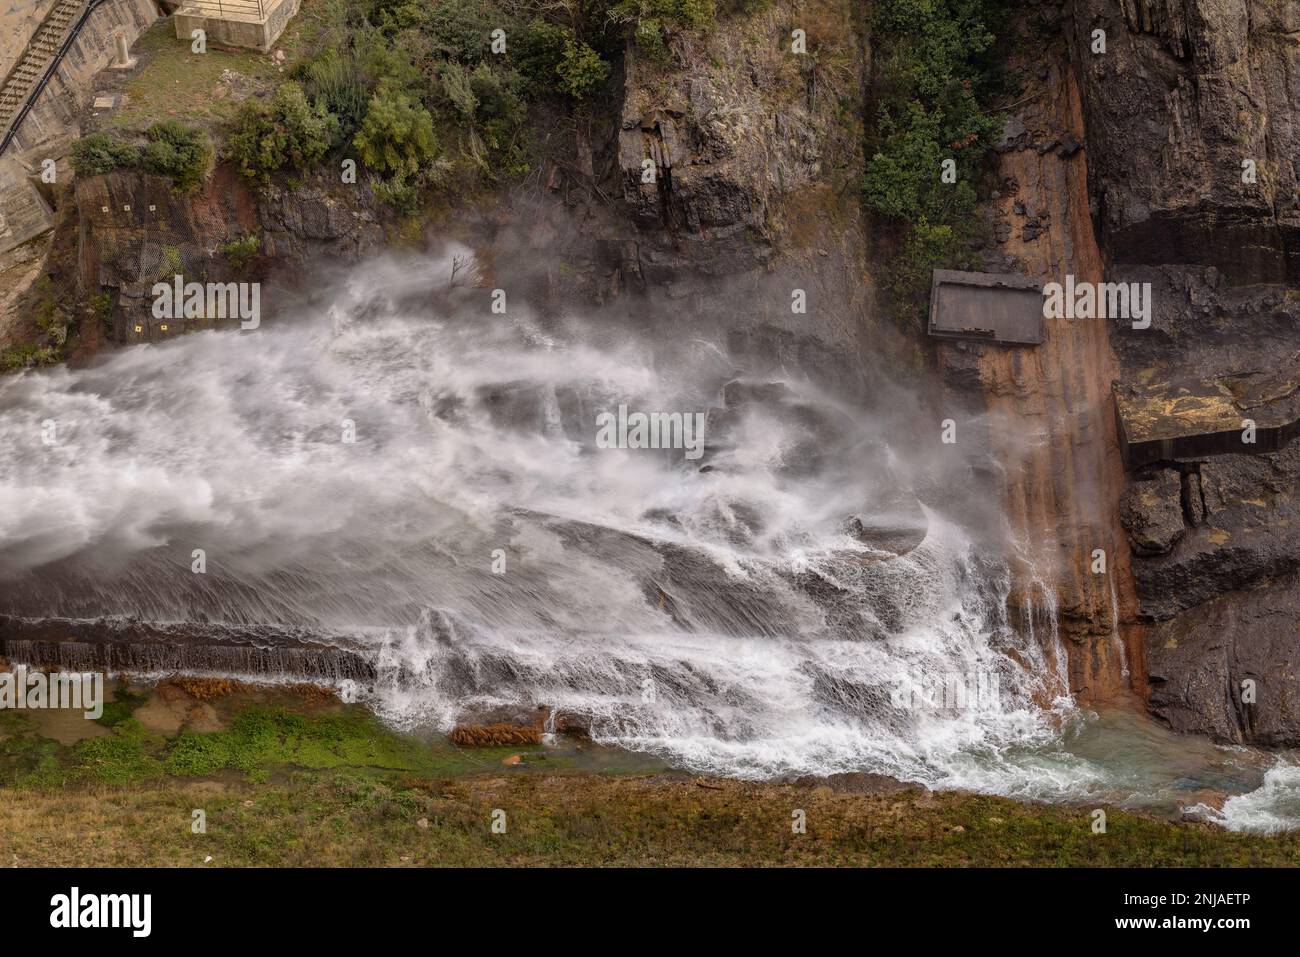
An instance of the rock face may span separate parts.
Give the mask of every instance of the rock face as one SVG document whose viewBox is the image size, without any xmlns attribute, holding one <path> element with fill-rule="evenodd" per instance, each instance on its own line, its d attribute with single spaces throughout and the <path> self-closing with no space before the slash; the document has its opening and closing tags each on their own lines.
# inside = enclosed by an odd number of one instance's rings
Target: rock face
<svg viewBox="0 0 1300 957">
<path fill-rule="evenodd" d="M 697 53 L 692 69 L 663 68 L 641 57 L 631 44 L 625 63 L 625 91 L 618 142 L 618 164 L 622 179 L 622 196 L 646 240 L 642 266 L 647 281 L 665 278 L 667 270 L 685 268 L 715 275 L 729 275 L 762 265 L 773 256 L 773 217 L 781 200 L 820 179 L 827 132 L 834 125 L 818 113 L 816 100 L 803 94 L 804 79 L 790 61 L 773 52 L 770 43 L 750 44 L 747 33 L 721 25 L 708 40 L 712 61 Z"/>
<path fill-rule="evenodd" d="M 1151 328 L 1133 329 L 1129 321 L 1108 324 L 1121 385 L 1192 379 L 1295 382 L 1300 369 L 1300 122 L 1294 87 L 1300 72 L 1300 5 L 1270 0 L 1071 0 L 1065 7 L 1084 111 L 1091 209 L 1107 259 L 1106 280 L 1150 284 Z M 1150 473 L 1130 475 L 1120 509 L 1132 548 L 1132 563 L 1141 619 L 1153 623 L 1144 642 L 1150 670 L 1149 708 L 1179 730 L 1204 732 L 1222 740 L 1300 744 L 1293 699 L 1295 572 L 1300 566 L 1300 531 L 1295 530 L 1300 451 L 1293 445 L 1264 455 L 1232 454 L 1158 463 Z M 1264 690 L 1247 710 L 1237 688 L 1242 676 L 1256 676 Z"/>
<path fill-rule="evenodd" d="M 1161 470 L 1145 481 L 1135 482 L 1127 487 L 1121 505 L 1121 519 L 1128 533 L 1134 551 L 1141 555 L 1154 555 L 1167 554 L 1184 533 L 1184 520 L 1182 502 L 1182 483 L 1177 472 L 1170 470 Z"/>
<path fill-rule="evenodd" d="M 1116 508 L 1124 487 L 1110 389 L 1118 368 L 1104 323 L 1044 318 L 1042 345 L 1017 347 L 944 340 L 935 347 L 949 389 L 978 394 L 987 405 L 987 437 L 976 438 L 988 449 L 991 471 L 1003 477 L 1003 509 L 1017 547 L 1010 604 L 1021 631 L 1048 636 L 1045 652 L 1054 661 L 1067 658 L 1069 692 L 1088 702 L 1111 698 L 1143 679 L 1127 538 Z M 1046 284 L 1072 274 L 1079 280 L 1101 281 L 1104 265 L 1088 212 L 1091 150 L 1079 147 L 1087 140 L 1078 84 L 1065 37 L 1056 30 L 1061 8 L 1050 3 L 1018 5 L 1007 68 L 1024 80 L 996 151 L 996 187 L 985 209 L 991 221 L 991 240 L 982 250 L 985 272 L 1023 274 Z M 1092 565 L 1098 548 L 1107 556 L 1107 574 L 1098 574 Z"/>
<path fill-rule="evenodd" d="M 1149 703 L 1152 712 L 1179 731 L 1204 733 L 1222 742 L 1288 747 L 1300 739 L 1300 577 L 1291 575 L 1255 590 L 1221 596 L 1196 607 L 1173 621 L 1160 624 L 1149 633 L 1148 659 L 1151 687 Z"/>
<path fill-rule="evenodd" d="M 174 192 L 167 179 L 137 170 L 76 178 L 75 193 L 80 230 L 78 242 L 79 282 L 88 297 L 107 292 L 113 300 L 112 338 L 128 342 L 167 338 L 224 320 L 183 318 L 157 319 L 152 314 L 152 285 L 172 281 L 178 273 L 188 282 L 261 281 L 279 270 L 292 271 L 332 259 L 355 260 L 379 245 L 383 235 L 372 212 L 358 201 L 357 190 L 338 196 L 312 182 L 293 192 L 272 185 L 255 194 L 228 166 L 218 166 L 200 189 L 187 195 Z M 252 262 L 240 268 L 219 250 L 223 244 L 248 236 L 256 236 L 260 247 Z"/>
<path fill-rule="evenodd" d="M 1090 176 L 1104 246 L 1116 261 L 1143 263 L 1161 262 L 1212 265 L 1236 282 L 1272 282 L 1300 280 L 1300 124 L 1296 123 L 1295 83 L 1300 73 L 1300 5 L 1276 0 L 1075 0 L 1072 11 L 1090 143 L 1114 147 L 1090 151 Z M 1105 53 L 1093 53 L 1096 29 L 1105 32 Z"/>
</svg>

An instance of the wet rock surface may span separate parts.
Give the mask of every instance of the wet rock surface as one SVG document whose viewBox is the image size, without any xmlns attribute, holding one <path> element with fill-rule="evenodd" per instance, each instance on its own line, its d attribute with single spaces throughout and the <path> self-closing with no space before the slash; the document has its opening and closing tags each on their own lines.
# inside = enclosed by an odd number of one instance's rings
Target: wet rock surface
<svg viewBox="0 0 1300 957">
<path fill-rule="evenodd" d="M 1194 379 L 1225 383 L 1294 382 L 1300 370 L 1300 301 L 1294 293 L 1300 274 L 1300 165 L 1294 82 L 1300 68 L 1300 6 L 1263 0 L 1075 0 L 1064 7 L 1085 120 L 1090 209 L 1107 259 L 1106 281 L 1150 284 L 1150 327 L 1135 329 L 1127 318 L 1108 322 L 1121 387 Z M 1129 474 L 1120 512 L 1130 539 L 1139 618 L 1155 624 L 1144 639 L 1151 678 L 1149 708 L 1179 731 L 1205 732 L 1218 739 L 1282 745 L 1300 743 L 1300 731 L 1285 677 L 1296 665 L 1293 648 L 1277 637 L 1289 627 L 1269 603 L 1295 611 L 1294 571 L 1300 567 L 1300 536 L 1295 527 L 1300 458 L 1293 444 L 1262 454 L 1208 454 L 1199 459 L 1155 462 L 1155 474 Z M 1246 712 L 1234 687 L 1248 673 L 1272 684 Z M 1248 419 L 1257 396 L 1233 395 Z"/>
<path fill-rule="evenodd" d="M 1137 553 L 1144 555 L 1167 554 L 1184 533 L 1184 520 L 1181 500 L 1182 486 L 1178 473 L 1168 470 L 1162 470 L 1144 480 L 1132 483 L 1126 489 L 1121 506 L 1121 519 L 1129 535 L 1132 546 Z"/>
<path fill-rule="evenodd" d="M 1300 6 L 1263 0 L 1076 0 L 1072 5 L 1074 40 L 1088 126 L 1091 188 L 1106 247 L 1117 261 L 1140 263 L 1165 262 L 1214 265 L 1238 283 L 1294 281 L 1300 276 L 1300 165 L 1300 129 L 1295 122 L 1295 78 L 1300 70 L 1300 47 L 1294 40 L 1300 25 Z M 1105 52 L 1093 52 L 1097 29 L 1105 32 Z"/>
<path fill-rule="evenodd" d="M 1300 739 L 1300 577 L 1293 574 L 1253 590 L 1222 595 L 1150 630 L 1147 643 L 1151 691 L 1148 701 L 1151 712 L 1178 731 L 1203 733 L 1223 742 L 1287 747 Z"/>
</svg>

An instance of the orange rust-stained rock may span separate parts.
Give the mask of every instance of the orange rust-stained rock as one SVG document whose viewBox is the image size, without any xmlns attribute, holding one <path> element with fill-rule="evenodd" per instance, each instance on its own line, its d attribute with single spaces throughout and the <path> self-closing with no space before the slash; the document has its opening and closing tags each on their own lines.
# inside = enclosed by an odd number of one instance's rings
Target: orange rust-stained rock
<svg viewBox="0 0 1300 957">
<path fill-rule="evenodd" d="M 462 747 L 477 747 L 527 745 L 541 744 L 541 728 L 524 726 L 502 722 L 488 725 L 460 725 L 453 730 L 449 738 L 452 744 Z"/>
<path fill-rule="evenodd" d="M 1032 630 L 1051 659 L 1065 653 L 1069 690 L 1085 701 L 1112 698 L 1146 686 L 1128 544 L 1117 509 L 1125 482 L 1110 386 L 1119 373 L 1104 321 L 1044 318 L 1042 345 L 1024 348 L 941 342 L 936 347 L 940 369 L 970 368 L 972 353 L 991 422 L 992 456 L 1006 465 L 1003 499 L 1015 544 L 1011 605 L 1023 630 Z M 1073 143 L 1087 143 L 1076 79 L 1062 57 L 1041 80 L 1031 81 L 1032 93 L 1014 114 L 1025 135 L 999 157 L 998 177 L 1004 183 L 991 213 L 1005 225 L 996 251 L 1019 271 L 1046 284 L 1072 273 L 1077 281 L 1103 282 L 1103 263 L 1089 213 L 1086 151 L 1048 148 L 1068 135 Z M 1105 573 L 1093 572 L 1098 549 L 1104 552 Z M 1049 607 L 1055 603 L 1060 637 L 1054 636 Z"/>
</svg>

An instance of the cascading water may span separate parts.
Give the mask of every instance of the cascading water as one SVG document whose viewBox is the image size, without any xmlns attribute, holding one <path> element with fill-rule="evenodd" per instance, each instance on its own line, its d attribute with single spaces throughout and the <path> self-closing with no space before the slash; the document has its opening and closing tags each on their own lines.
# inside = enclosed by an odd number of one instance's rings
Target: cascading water
<svg viewBox="0 0 1300 957">
<path fill-rule="evenodd" d="M 296 634 L 366 655 L 369 703 L 395 725 L 441 727 L 501 707 L 544 706 L 584 722 L 597 741 L 658 753 L 689 769 L 748 777 L 868 770 L 926 783 L 1045 797 L 1075 797 L 1116 787 L 1103 766 L 1062 746 L 1082 717 L 1060 693 L 1063 653 L 1008 625 L 1009 574 L 995 547 L 931 496 L 923 506 L 909 488 L 930 465 L 873 417 L 821 390 L 797 369 L 757 375 L 706 334 L 657 343 L 614 323 L 537 319 L 519 306 L 500 316 L 483 307 L 484 291 L 453 282 L 454 249 L 442 258 L 368 263 L 328 290 L 329 306 L 243 334 L 211 332 L 119 351 L 95 367 L 27 373 L 0 383 L 0 610 L 15 620 L 115 618 L 177 632 L 213 630 Z M 619 408 L 708 415 L 704 452 L 599 447 L 596 416 Z M 974 706 L 899 707 L 934 676 L 980 677 L 996 694 Z"/>
</svg>

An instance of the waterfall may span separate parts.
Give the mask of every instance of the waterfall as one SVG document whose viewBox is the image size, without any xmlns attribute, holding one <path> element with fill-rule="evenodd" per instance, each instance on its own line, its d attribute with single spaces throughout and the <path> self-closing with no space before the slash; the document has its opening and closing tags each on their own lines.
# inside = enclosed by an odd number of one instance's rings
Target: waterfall
<svg viewBox="0 0 1300 957">
<path fill-rule="evenodd" d="M 936 785 L 1019 792 L 1090 781 L 1095 772 L 1058 748 L 1067 700 L 1051 711 L 1064 666 L 1058 635 L 1024 635 L 1007 621 L 1008 566 L 1000 547 L 960 505 L 961 463 L 944 465 L 905 419 L 865 410 L 784 361 L 762 369 L 701 331 L 656 337 L 650 330 L 575 314 L 545 321 L 515 302 L 506 316 L 490 313 L 485 291 L 449 282 L 454 249 L 440 257 L 376 260 L 336 278 L 313 306 L 247 333 L 206 332 L 118 351 L 92 367 L 43 370 L 0 380 L 0 631 L 10 655 L 146 670 L 273 671 L 363 683 L 365 700 L 393 725 L 442 727 L 505 707 L 543 707 L 584 724 L 596 741 L 658 753 L 688 769 L 750 777 L 870 770 Z M 706 421 L 705 454 L 694 460 L 680 448 L 602 447 L 596 419 L 621 407 Z M 970 702 L 926 695 L 946 679 L 984 700 Z M 1054 617 L 1052 588 L 1037 589 Z"/>
</svg>

